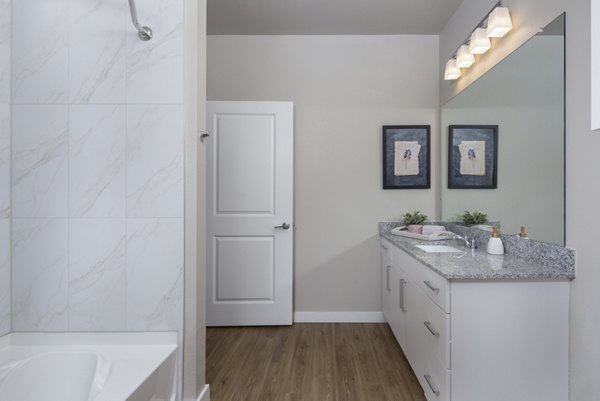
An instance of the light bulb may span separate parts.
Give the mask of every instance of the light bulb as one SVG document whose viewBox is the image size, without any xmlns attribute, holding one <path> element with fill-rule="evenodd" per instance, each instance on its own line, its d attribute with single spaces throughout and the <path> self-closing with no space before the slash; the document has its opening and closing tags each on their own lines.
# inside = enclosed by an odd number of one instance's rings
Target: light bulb
<svg viewBox="0 0 600 401">
<path fill-rule="evenodd" d="M 482 28 L 478 28 L 474 30 L 471 36 L 469 45 L 469 49 L 472 54 L 482 54 L 486 52 L 491 46 L 490 40 L 486 33 L 486 30 Z"/>
<path fill-rule="evenodd" d="M 466 45 L 462 45 L 459 49 L 457 53 L 456 59 L 456 63 L 459 68 L 467 68 L 471 66 L 474 62 L 475 60 L 473 54 L 469 51 L 469 47 Z"/>
<path fill-rule="evenodd" d="M 502 37 L 512 29 L 512 23 L 509 11 L 507 7 L 496 7 L 490 14 L 488 18 L 486 33 L 488 37 Z"/>
<path fill-rule="evenodd" d="M 456 59 L 453 58 L 449 60 L 446 64 L 444 76 L 444 80 L 454 80 L 458 79 L 461 75 L 461 71 L 459 67 L 458 67 L 456 63 Z"/>
</svg>

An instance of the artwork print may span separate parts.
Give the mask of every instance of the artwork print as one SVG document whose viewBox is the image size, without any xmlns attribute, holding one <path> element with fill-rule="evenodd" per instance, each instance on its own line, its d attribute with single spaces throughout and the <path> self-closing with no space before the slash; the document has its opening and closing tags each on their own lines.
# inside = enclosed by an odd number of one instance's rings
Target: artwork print
<svg viewBox="0 0 600 401">
<path fill-rule="evenodd" d="M 497 188 L 497 179 L 498 125 L 453 125 L 449 127 L 448 182 L 448 188 L 467 189 L 471 188 L 482 189 L 492 189 Z"/>
<path fill-rule="evenodd" d="M 430 188 L 430 126 L 421 125 L 417 126 L 395 125 L 393 126 L 384 126 L 382 139 L 383 147 L 383 189 L 417 189 Z"/>
</svg>

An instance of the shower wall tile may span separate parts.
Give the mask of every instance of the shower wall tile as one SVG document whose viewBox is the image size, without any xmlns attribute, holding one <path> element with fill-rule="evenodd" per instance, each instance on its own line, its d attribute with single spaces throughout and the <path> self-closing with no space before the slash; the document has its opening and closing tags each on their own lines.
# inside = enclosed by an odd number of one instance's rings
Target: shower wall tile
<svg viewBox="0 0 600 401">
<path fill-rule="evenodd" d="M 127 217 L 183 217 L 183 119 L 181 106 L 166 106 L 162 105 L 138 106 L 129 105 L 127 111 Z"/>
<path fill-rule="evenodd" d="M 12 236 L 13 264 L 12 268 L 13 314 L 13 331 L 64 331 L 68 329 L 68 316 L 67 312 L 68 296 L 68 219 L 18 219 L 14 218 L 12 224 Z"/>
<path fill-rule="evenodd" d="M 69 19 L 68 6 L 69 0 L 14 0 L 13 5 L 12 69 L 12 99 L 14 104 L 63 104 L 68 102 L 69 75 L 68 64 L 68 37 Z"/>
<path fill-rule="evenodd" d="M 11 328 L 11 290 L 10 286 L 11 278 L 11 270 L 10 261 L 11 257 L 10 228 L 10 219 L 0 218 L 0 336 L 1 336 L 9 332 Z"/>
<path fill-rule="evenodd" d="M 69 330 L 74 331 L 125 331 L 125 316 L 126 260 L 125 256 L 126 244 L 126 219 L 70 219 L 69 270 Z"/>
<path fill-rule="evenodd" d="M 53 105 L 55 106 L 13 106 L 12 169 L 12 211 L 14 217 L 39 217 L 52 218 L 68 216 L 68 106 Z"/>
<path fill-rule="evenodd" d="M 138 16 L 141 24 L 149 26 L 153 30 L 154 38 L 146 43 L 138 39 L 136 35 L 127 35 L 127 103 L 182 104 L 183 98 L 183 1 L 165 0 L 146 0 L 138 10 Z"/>
<path fill-rule="evenodd" d="M 0 336 L 11 331 L 11 257 L 10 222 L 11 210 L 10 204 L 11 198 L 10 168 L 11 136 L 10 132 L 11 126 L 11 108 L 10 75 L 11 67 L 10 63 L 11 57 L 11 0 L 0 0 Z"/>
<path fill-rule="evenodd" d="M 87 1 L 70 1 L 69 58 L 69 79 L 70 103 L 74 104 L 91 103 L 124 103 L 126 98 L 126 38 L 124 34 L 129 11 L 127 7 L 127 2 L 122 0 L 87 0 Z"/>
<path fill-rule="evenodd" d="M 0 239 L 0 334 L 6 322 L 12 320 L 13 330 L 38 331 L 183 330 L 183 194 L 184 190 L 183 113 L 183 0 L 145 0 L 138 3 L 139 21 L 153 29 L 155 38 L 148 42 L 140 41 L 131 23 L 127 2 L 122 0 L 13 0 L 0 0 L 0 233 L 9 230 Z M 3 244 L 12 252 L 12 267 L 2 248 Z M 2 286 L 12 282 L 12 293 L 7 293 Z"/>
<path fill-rule="evenodd" d="M 0 103 L 0 219 L 10 218 L 11 212 L 11 148 L 11 135 L 10 131 L 11 125 L 11 109 L 10 104 Z"/>
<path fill-rule="evenodd" d="M 69 199 L 70 217 L 106 217 L 125 217 L 126 207 L 125 199 L 126 195 L 125 153 L 126 147 L 126 107 L 114 105 L 77 105 L 70 108 L 69 148 L 69 174 L 70 178 L 69 191 Z"/>
<path fill-rule="evenodd" d="M 10 75 L 11 67 L 10 63 L 11 59 L 11 0 L 0 0 L 0 103 L 10 104 L 11 100 L 10 83 L 11 77 Z"/>
<path fill-rule="evenodd" d="M 177 330 L 182 328 L 183 304 L 183 219 L 127 219 L 127 330 Z"/>
</svg>

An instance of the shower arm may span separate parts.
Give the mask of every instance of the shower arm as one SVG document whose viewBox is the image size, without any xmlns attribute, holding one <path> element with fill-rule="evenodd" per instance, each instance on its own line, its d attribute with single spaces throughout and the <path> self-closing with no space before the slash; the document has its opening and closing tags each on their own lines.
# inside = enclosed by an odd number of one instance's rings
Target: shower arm
<svg viewBox="0 0 600 401">
<path fill-rule="evenodd" d="M 151 39 L 153 34 L 152 30 L 149 27 L 140 25 L 137 18 L 137 11 L 136 9 L 135 0 L 128 0 L 129 4 L 132 22 L 135 27 L 138 31 L 138 37 L 143 41 L 147 41 Z"/>
</svg>

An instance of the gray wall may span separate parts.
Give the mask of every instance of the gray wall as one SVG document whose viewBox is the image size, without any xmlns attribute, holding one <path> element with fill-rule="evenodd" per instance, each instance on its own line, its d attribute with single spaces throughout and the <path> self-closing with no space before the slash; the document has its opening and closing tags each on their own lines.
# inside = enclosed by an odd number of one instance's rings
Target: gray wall
<svg viewBox="0 0 600 401">
<path fill-rule="evenodd" d="M 453 83 L 440 81 L 441 104 L 512 50 L 516 48 L 562 12 L 566 11 L 566 124 L 567 128 L 566 179 L 566 244 L 577 251 L 576 279 L 571 284 L 570 318 L 570 401 L 587 401 L 597 399 L 600 392 L 600 345 L 595 334 L 600 330 L 600 291 L 600 269 L 597 251 L 597 236 L 590 233 L 590 228 L 600 224 L 600 187 L 596 184 L 600 178 L 600 170 L 596 167 L 600 145 L 600 135 L 590 130 L 591 105 L 590 98 L 591 73 L 590 62 L 590 1 L 546 0 L 506 0 L 505 4 L 510 7 L 516 29 L 506 37 L 473 69 L 462 79 Z M 494 0 L 464 0 L 460 8 L 443 31 L 440 38 L 440 78 L 444 64 L 469 31 L 494 4 Z"/>
<path fill-rule="evenodd" d="M 377 221 L 397 218 L 404 212 L 418 208 L 434 218 L 434 190 L 381 190 L 381 126 L 388 124 L 431 124 L 433 139 L 437 131 L 438 83 L 435 79 L 438 62 L 438 36 L 209 36 L 207 57 L 208 67 L 208 100 L 293 100 L 295 108 L 295 312 L 332 311 L 380 311 Z M 436 163 L 433 159 L 432 182 L 436 180 Z M 437 144 L 434 139 L 431 149 L 435 155 Z"/>
</svg>

